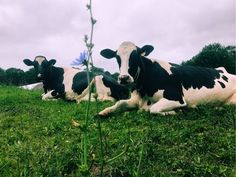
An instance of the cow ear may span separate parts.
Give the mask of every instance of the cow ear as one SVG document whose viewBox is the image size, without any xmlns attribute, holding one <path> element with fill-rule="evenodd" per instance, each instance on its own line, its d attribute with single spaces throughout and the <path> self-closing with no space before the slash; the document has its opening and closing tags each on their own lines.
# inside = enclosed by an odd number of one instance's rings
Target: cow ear
<svg viewBox="0 0 236 177">
<path fill-rule="evenodd" d="M 101 55 L 106 58 L 109 59 L 114 58 L 116 56 L 116 52 L 110 49 L 105 49 L 101 51 L 100 54 Z"/>
<path fill-rule="evenodd" d="M 56 62 L 56 60 L 54 59 L 52 59 L 48 61 L 49 63 L 49 65 L 53 66 Z"/>
<path fill-rule="evenodd" d="M 29 59 L 24 59 L 23 62 L 28 66 L 34 66 L 34 62 Z"/>
<path fill-rule="evenodd" d="M 147 45 L 143 46 L 140 50 L 140 54 L 143 56 L 148 56 L 154 49 L 154 47 L 150 45 Z"/>
</svg>

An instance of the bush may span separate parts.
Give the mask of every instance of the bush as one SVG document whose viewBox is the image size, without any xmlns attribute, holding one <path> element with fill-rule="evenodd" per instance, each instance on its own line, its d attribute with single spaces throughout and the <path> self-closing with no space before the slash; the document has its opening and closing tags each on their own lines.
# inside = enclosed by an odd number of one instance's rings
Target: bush
<svg viewBox="0 0 236 177">
<path fill-rule="evenodd" d="M 182 63 L 182 65 L 195 65 L 199 66 L 216 68 L 219 67 L 224 67 L 228 72 L 232 74 L 236 74 L 236 47 L 234 46 L 229 46 L 225 47 L 218 43 L 213 43 L 215 44 L 211 44 L 204 47 L 200 53 L 196 55 L 191 59 L 187 61 Z"/>
</svg>

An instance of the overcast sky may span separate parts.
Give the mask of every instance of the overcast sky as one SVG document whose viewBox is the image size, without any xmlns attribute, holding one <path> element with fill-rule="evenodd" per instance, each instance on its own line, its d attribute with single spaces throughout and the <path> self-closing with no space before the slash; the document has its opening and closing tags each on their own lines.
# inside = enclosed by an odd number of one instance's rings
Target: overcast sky
<svg viewBox="0 0 236 177">
<path fill-rule="evenodd" d="M 117 64 L 112 60 L 106 60 L 99 55 L 100 50 L 107 48 L 116 49 L 122 41 L 131 41 L 141 47 L 146 44 L 154 45 L 154 50 L 149 57 L 170 61 L 176 63 L 181 63 L 181 61 L 190 59 L 195 55 L 206 45 L 211 43 L 218 42 L 224 45 L 235 45 L 236 29 L 236 7 L 235 0 L 93 0 L 93 11 L 94 17 L 97 21 L 94 33 L 94 61 L 96 66 L 101 67 L 112 72 L 118 71 Z M 57 59 L 56 66 L 61 66 L 70 67 L 72 62 L 82 51 L 86 49 L 83 40 L 85 34 L 89 34 L 90 29 L 89 14 L 85 7 L 88 0 L 0 0 L 0 67 L 6 69 L 12 67 L 20 68 L 25 70 L 30 69 L 21 61 L 25 58 L 29 58 L 33 60 L 36 55 L 43 55 L 48 59 L 54 58 Z"/>
</svg>

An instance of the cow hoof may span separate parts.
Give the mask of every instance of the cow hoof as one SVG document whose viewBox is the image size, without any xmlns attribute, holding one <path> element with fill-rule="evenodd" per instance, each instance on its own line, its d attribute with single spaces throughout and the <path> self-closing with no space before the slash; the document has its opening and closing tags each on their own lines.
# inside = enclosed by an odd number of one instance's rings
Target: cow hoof
<svg viewBox="0 0 236 177">
<path fill-rule="evenodd" d="M 109 110 L 105 109 L 103 111 L 99 112 L 99 116 L 106 117 L 104 116 L 108 116 L 109 112 Z"/>
<path fill-rule="evenodd" d="M 176 112 L 174 111 L 160 112 L 150 110 L 150 113 L 153 114 L 157 114 L 165 116 L 170 115 L 176 115 Z"/>
</svg>

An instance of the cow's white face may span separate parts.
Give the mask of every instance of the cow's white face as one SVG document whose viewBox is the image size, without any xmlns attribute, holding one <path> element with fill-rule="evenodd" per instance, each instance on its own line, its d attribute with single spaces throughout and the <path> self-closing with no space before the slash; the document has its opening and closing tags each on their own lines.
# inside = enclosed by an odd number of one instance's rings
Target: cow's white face
<svg viewBox="0 0 236 177">
<path fill-rule="evenodd" d="M 117 51 L 114 51 L 110 49 L 105 49 L 100 52 L 100 54 L 104 57 L 108 59 L 110 59 L 114 57 L 116 58 L 119 66 L 119 71 L 120 71 L 118 79 L 118 82 L 121 84 L 130 84 L 134 82 L 135 80 L 135 76 L 136 76 L 140 66 L 140 61 L 142 56 L 147 56 L 153 49 L 153 47 L 149 45 L 145 45 L 144 47 L 140 48 L 131 42 L 123 42 L 119 47 Z"/>
<path fill-rule="evenodd" d="M 137 50 L 137 48 L 133 43 L 129 42 L 123 42 L 119 47 L 116 53 L 116 54 L 118 58 L 117 60 L 121 59 L 120 60 L 120 64 L 119 69 L 120 71 L 118 79 L 119 79 L 119 83 L 132 83 L 134 81 L 133 77 L 129 74 L 128 69 L 129 71 L 129 61 L 131 53 L 135 50 Z"/>
<path fill-rule="evenodd" d="M 37 79 L 37 80 L 42 81 L 44 80 L 44 76 L 48 71 L 49 67 L 55 64 L 56 62 L 55 58 L 48 61 L 44 56 L 36 56 L 34 60 L 34 61 L 29 60 L 31 59 L 24 59 L 23 62 L 28 66 L 34 66 L 35 72 Z"/>
</svg>

